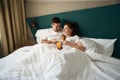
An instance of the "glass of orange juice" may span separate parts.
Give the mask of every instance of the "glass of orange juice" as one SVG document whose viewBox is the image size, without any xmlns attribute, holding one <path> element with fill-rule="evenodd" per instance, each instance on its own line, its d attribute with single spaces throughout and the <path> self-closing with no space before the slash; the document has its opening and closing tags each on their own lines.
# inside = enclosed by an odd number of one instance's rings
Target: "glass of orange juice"
<svg viewBox="0 0 120 80">
<path fill-rule="evenodd" d="M 63 45 L 61 41 L 57 41 L 56 45 L 57 49 L 61 50 L 62 48 L 63 50 Z"/>
</svg>

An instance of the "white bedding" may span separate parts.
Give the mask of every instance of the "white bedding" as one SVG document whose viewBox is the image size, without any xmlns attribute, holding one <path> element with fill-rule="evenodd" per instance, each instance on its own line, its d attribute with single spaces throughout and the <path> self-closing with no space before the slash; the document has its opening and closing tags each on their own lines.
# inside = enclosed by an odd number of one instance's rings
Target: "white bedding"
<svg viewBox="0 0 120 80">
<path fill-rule="evenodd" d="M 37 44 L 33 46 L 27 46 L 19 49 L 14 52 L 6 57 L 0 59 L 0 80 L 119 80 L 120 76 L 120 60 L 105 56 L 101 54 L 97 54 L 94 52 L 88 52 L 86 53 L 76 49 L 68 46 L 64 46 L 62 50 L 57 50 L 55 45 L 51 44 Z"/>
</svg>

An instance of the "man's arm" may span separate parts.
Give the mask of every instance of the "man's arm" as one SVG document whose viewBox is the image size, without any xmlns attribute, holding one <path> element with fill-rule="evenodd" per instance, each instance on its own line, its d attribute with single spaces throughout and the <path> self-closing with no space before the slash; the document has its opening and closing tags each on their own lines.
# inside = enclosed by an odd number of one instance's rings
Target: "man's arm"
<svg viewBox="0 0 120 80">
<path fill-rule="evenodd" d="M 50 40 L 42 39 L 41 42 L 42 43 L 52 44 L 53 43 L 54 44 L 58 41 L 56 39 Z"/>
<path fill-rule="evenodd" d="M 53 42 L 43 39 L 42 38 L 41 43 L 45 43 L 49 44 Z"/>
</svg>

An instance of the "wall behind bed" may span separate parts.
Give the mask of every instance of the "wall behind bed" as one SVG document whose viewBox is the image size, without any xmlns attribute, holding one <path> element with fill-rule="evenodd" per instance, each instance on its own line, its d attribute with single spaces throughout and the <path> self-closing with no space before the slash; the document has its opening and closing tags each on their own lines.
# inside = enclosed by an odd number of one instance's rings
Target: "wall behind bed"
<svg viewBox="0 0 120 80">
<path fill-rule="evenodd" d="M 88 37 L 99 38 L 108 38 L 113 39 L 111 38 L 116 38 L 118 39 L 115 44 L 115 48 L 114 52 L 112 56 L 118 58 L 120 58 L 120 4 L 114 4 L 116 5 L 112 5 L 100 7 L 88 9 L 72 11 L 68 12 L 53 14 L 43 16 L 39 16 L 27 18 L 27 21 L 29 25 L 30 26 L 32 21 L 35 19 L 36 20 L 38 20 L 38 24 L 36 28 L 29 27 L 31 28 L 29 29 L 31 29 L 33 35 L 35 35 L 36 31 L 39 29 L 47 28 L 51 27 L 51 18 L 55 16 L 57 16 L 61 18 L 62 22 L 62 27 L 64 23 L 64 22 L 68 20 L 73 21 L 77 21 L 79 25 L 80 31 L 80 36 Z"/>
</svg>

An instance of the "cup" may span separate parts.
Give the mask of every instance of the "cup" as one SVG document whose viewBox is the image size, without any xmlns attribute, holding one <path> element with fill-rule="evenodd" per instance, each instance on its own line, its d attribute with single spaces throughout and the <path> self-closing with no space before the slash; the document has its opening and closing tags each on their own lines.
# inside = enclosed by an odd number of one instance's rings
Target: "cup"
<svg viewBox="0 0 120 80">
<path fill-rule="evenodd" d="M 59 50 L 63 49 L 63 45 L 61 41 L 57 41 L 56 46 L 58 50 Z"/>
</svg>

